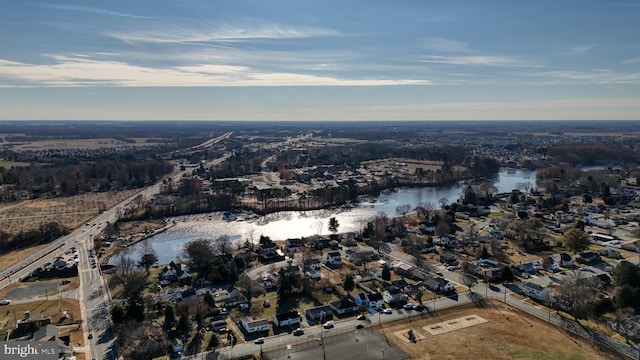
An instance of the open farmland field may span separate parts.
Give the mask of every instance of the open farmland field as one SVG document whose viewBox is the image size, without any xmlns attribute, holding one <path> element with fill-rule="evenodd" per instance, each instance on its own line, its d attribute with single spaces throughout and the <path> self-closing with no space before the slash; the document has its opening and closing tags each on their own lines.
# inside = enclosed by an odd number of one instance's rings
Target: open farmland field
<svg viewBox="0 0 640 360">
<path fill-rule="evenodd" d="M 80 149 L 93 150 L 109 148 L 135 147 L 156 145 L 158 142 L 153 142 L 146 138 L 132 138 L 133 142 L 126 142 L 121 140 L 110 138 L 98 138 L 96 139 L 65 139 L 45 140 L 18 142 L 5 142 L 1 144 L 5 147 L 18 152 L 30 150 L 43 150 L 48 149 L 65 150 Z"/>
<path fill-rule="evenodd" d="M 62 198 L 27 200 L 15 203 L 0 205 L 0 225 L 4 231 L 13 233 L 35 229 L 48 222 L 55 221 L 74 229 L 85 223 L 98 214 L 98 203 L 102 201 L 108 209 L 119 203 L 140 190 L 126 190 L 117 192 L 97 192 L 87 193 L 75 196 Z"/>
<path fill-rule="evenodd" d="M 383 326 L 387 338 L 413 359 L 519 359 L 623 359 L 623 357 L 613 353 L 603 351 L 590 342 L 529 315 L 515 310 L 500 302 L 494 302 L 483 308 L 472 305 L 463 306 L 439 312 L 435 315 L 425 315 L 421 318 L 415 318 L 410 322 L 395 323 Z M 475 323 L 469 326 L 462 326 L 450 331 L 431 332 L 439 335 L 433 335 L 426 329 L 473 315 L 487 321 Z M 406 333 L 411 328 L 416 335 L 417 342 L 413 344 L 396 334 Z"/>
</svg>

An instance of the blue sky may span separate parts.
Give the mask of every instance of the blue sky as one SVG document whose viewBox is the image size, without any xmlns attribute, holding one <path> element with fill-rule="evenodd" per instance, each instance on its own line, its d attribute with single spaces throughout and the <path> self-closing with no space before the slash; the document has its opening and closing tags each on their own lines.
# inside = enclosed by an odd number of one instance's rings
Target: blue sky
<svg viewBox="0 0 640 360">
<path fill-rule="evenodd" d="M 632 0 L 528 1 L 327 0 L 137 1 L 62 1 L 0 0 L 0 119 L 229 120 L 441 120 L 640 119 L 640 2 Z"/>
</svg>

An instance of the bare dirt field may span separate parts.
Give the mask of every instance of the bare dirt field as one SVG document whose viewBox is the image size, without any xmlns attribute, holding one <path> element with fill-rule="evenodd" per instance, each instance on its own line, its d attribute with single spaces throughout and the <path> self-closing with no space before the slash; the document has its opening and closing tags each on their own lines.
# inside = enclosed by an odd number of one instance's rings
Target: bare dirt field
<svg viewBox="0 0 640 360">
<path fill-rule="evenodd" d="M 509 307 L 502 302 L 487 303 L 485 307 L 469 305 L 438 312 L 434 315 L 425 315 L 421 318 L 415 318 L 410 322 L 395 323 L 390 325 L 384 325 L 384 332 L 389 340 L 414 359 L 555 359 L 625 359 L 620 355 L 602 350 L 590 342 Z M 424 329 L 457 320 L 467 318 L 473 316 L 487 322 L 477 321 L 471 326 L 461 326 L 449 329 L 449 331 L 434 335 Z M 416 343 L 406 342 L 405 337 L 393 335 L 407 333 L 411 328 L 416 336 Z"/>
<path fill-rule="evenodd" d="M 27 200 L 15 203 L 0 205 L 0 226 L 5 231 L 13 233 L 35 229 L 44 224 L 53 221 L 63 224 L 72 229 L 79 227 L 98 214 L 98 204 L 102 203 L 109 208 L 121 202 L 140 190 L 126 190 L 117 192 L 92 192 L 70 197 L 49 199 Z"/>
</svg>

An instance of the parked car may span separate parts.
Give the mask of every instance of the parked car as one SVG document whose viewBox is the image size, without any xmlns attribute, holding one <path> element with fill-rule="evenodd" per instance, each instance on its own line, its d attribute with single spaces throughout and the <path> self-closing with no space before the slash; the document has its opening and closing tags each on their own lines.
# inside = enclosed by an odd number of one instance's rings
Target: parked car
<svg viewBox="0 0 640 360">
<path fill-rule="evenodd" d="M 324 323 L 323 326 L 325 329 L 329 329 L 334 327 L 334 322 L 332 321 L 328 321 Z"/>
<path fill-rule="evenodd" d="M 9 305 L 11 302 L 11 300 L 5 299 L 0 301 L 0 305 Z"/>
<path fill-rule="evenodd" d="M 425 310 L 426 310 L 425 306 L 421 305 L 417 305 L 415 308 L 416 311 L 421 312 Z"/>
<path fill-rule="evenodd" d="M 88 339 L 93 339 L 93 334 L 91 333 L 88 334 Z"/>
<path fill-rule="evenodd" d="M 382 312 L 385 314 L 392 314 L 393 312 L 393 310 L 389 308 L 385 308 Z"/>
<path fill-rule="evenodd" d="M 358 316 L 355 318 L 358 320 L 366 320 L 366 315 L 362 314 Z"/>
<path fill-rule="evenodd" d="M 359 329 L 364 328 L 365 325 L 363 323 L 359 323 L 357 324 L 356 325 L 356 329 Z"/>
<path fill-rule="evenodd" d="M 304 334 L 304 332 L 301 328 L 297 328 L 293 333 L 294 336 L 300 336 Z"/>
<path fill-rule="evenodd" d="M 263 344 L 265 339 L 262 337 L 259 338 L 254 341 L 255 344 Z"/>
<path fill-rule="evenodd" d="M 404 305 L 403 304 L 403 308 L 406 310 L 412 310 L 414 309 L 414 305 L 412 303 L 408 303 Z"/>
</svg>

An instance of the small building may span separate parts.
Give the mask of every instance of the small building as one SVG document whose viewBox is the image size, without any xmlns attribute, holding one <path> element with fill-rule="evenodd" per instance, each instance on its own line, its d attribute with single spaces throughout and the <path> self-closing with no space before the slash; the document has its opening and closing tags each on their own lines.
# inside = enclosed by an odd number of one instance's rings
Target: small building
<svg viewBox="0 0 640 360">
<path fill-rule="evenodd" d="M 342 300 L 334 301 L 329 304 L 330 308 L 338 314 L 341 315 L 347 314 L 349 313 L 358 311 L 359 307 L 360 306 L 347 298 L 343 298 Z"/>
<path fill-rule="evenodd" d="M 341 265 L 342 263 L 342 259 L 341 255 L 339 251 L 333 251 L 327 253 L 325 263 L 328 265 L 332 266 Z"/>
<path fill-rule="evenodd" d="M 399 288 L 395 287 L 390 287 L 390 288 L 384 291 L 382 295 L 383 295 L 384 301 L 389 304 L 405 302 L 408 298 L 408 296 L 402 292 Z"/>
<path fill-rule="evenodd" d="M 573 258 L 567 253 L 561 253 L 560 256 L 560 260 L 559 265 L 562 267 L 569 268 L 573 267 L 574 263 L 573 262 Z"/>
<path fill-rule="evenodd" d="M 333 309 L 327 305 L 326 305 L 316 307 L 307 309 L 305 315 L 309 323 L 318 324 L 323 323 L 333 318 Z"/>
<path fill-rule="evenodd" d="M 287 253 L 294 253 L 296 252 L 305 246 L 304 241 L 300 239 L 286 239 L 284 243 L 284 251 Z"/>
<path fill-rule="evenodd" d="M 262 255 L 267 257 L 274 256 L 275 256 L 277 252 L 276 253 L 277 248 L 276 244 L 273 242 L 269 242 L 265 243 L 259 245 L 258 252 Z"/>
<path fill-rule="evenodd" d="M 577 257 L 577 261 L 582 263 L 585 264 L 592 264 L 597 262 L 600 260 L 600 256 L 597 253 L 593 252 L 581 252 Z"/>
<path fill-rule="evenodd" d="M 277 314 L 273 316 L 272 321 L 275 326 L 282 327 L 287 326 L 298 327 L 301 322 L 301 318 L 300 314 L 294 311 L 289 311 L 291 312 Z"/>
<path fill-rule="evenodd" d="M 369 303 L 369 307 L 378 309 L 384 307 L 384 299 L 382 294 L 378 292 L 374 293 L 366 294 L 368 305 Z"/>
<path fill-rule="evenodd" d="M 523 284 L 523 291 L 525 295 L 533 299 L 541 301 L 545 299 L 545 298 L 549 292 L 548 288 L 544 286 L 531 282 L 527 282 Z"/>
<path fill-rule="evenodd" d="M 259 319 L 255 319 L 246 317 L 241 320 L 242 326 L 247 333 L 255 333 L 263 331 L 269 331 L 269 323 L 265 318 Z"/>
</svg>

